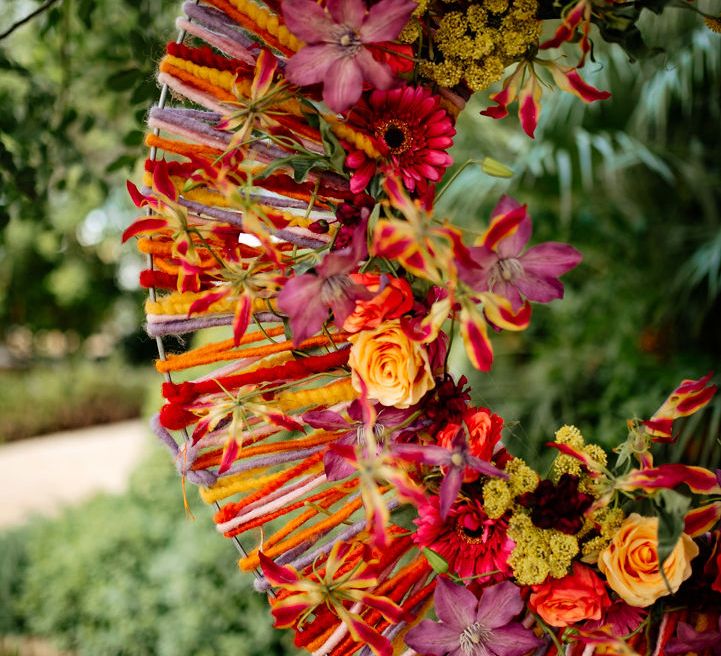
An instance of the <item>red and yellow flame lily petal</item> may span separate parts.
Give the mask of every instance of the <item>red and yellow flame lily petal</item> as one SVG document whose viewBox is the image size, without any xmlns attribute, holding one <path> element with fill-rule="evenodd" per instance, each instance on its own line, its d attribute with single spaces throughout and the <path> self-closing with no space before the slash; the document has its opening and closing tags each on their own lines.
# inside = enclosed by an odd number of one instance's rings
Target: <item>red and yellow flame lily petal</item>
<svg viewBox="0 0 721 656">
<path fill-rule="evenodd" d="M 441 329 L 443 324 L 449 315 L 452 307 L 452 299 L 448 296 L 433 303 L 428 314 L 424 317 L 420 323 L 420 333 L 415 336 L 423 336 L 419 341 L 423 343 L 430 343 L 436 339 Z"/>
<path fill-rule="evenodd" d="M 529 302 L 525 301 L 521 307 L 517 312 L 513 311 L 511 304 L 507 299 L 491 292 L 486 292 L 481 295 L 483 303 L 483 308 L 485 315 L 490 322 L 499 328 L 514 331 L 519 331 L 524 330 L 529 326 L 532 310 Z"/>
<path fill-rule="evenodd" d="M 393 601 L 387 597 L 370 593 L 362 592 L 360 598 L 363 604 L 376 610 L 388 621 L 393 623 L 397 623 L 401 621 L 405 618 L 405 613 L 403 609 Z"/>
<path fill-rule="evenodd" d="M 229 291 L 228 289 L 222 291 L 205 293 L 204 295 L 194 301 L 190 306 L 188 310 L 188 317 L 195 313 L 204 312 L 210 308 L 215 303 L 228 295 Z"/>
<path fill-rule="evenodd" d="M 343 618 L 351 634 L 356 642 L 367 644 L 374 653 L 378 656 L 392 656 L 393 650 L 391 642 L 368 624 L 361 619 L 358 615 L 348 613 L 348 618 Z"/>
<path fill-rule="evenodd" d="M 247 329 L 251 319 L 252 314 L 253 300 L 249 294 L 245 293 L 240 295 L 235 310 L 233 324 L 234 343 L 237 346 Z"/>
<path fill-rule="evenodd" d="M 515 100 L 518 95 L 518 91 L 526 65 L 523 61 L 517 66 L 515 71 L 508 77 L 504 80 L 502 90 L 490 96 L 490 100 L 498 105 L 497 106 L 488 108 L 480 112 L 480 114 L 495 119 L 501 119 L 508 115 L 508 106 Z"/>
<path fill-rule="evenodd" d="M 168 226 L 168 222 L 167 219 L 156 217 L 152 217 L 150 218 L 141 218 L 132 223 L 123 233 L 121 239 L 123 243 L 132 237 L 143 233 L 154 232 Z"/>
<path fill-rule="evenodd" d="M 573 38 L 581 22 L 585 18 L 590 19 L 591 7 L 590 3 L 585 0 L 581 0 L 568 11 L 567 11 L 561 23 L 557 29 L 553 37 L 540 44 L 539 49 L 557 48 L 563 43 L 569 41 Z M 580 46 L 584 49 L 583 42 Z M 584 25 L 584 33 L 587 29 Z"/>
<path fill-rule="evenodd" d="M 500 241 L 514 234 L 522 222 L 527 216 L 527 205 L 522 205 L 504 213 L 493 216 L 490 225 L 482 237 L 482 244 L 493 251 Z"/>
<path fill-rule="evenodd" d="M 590 476 L 595 477 L 599 476 L 602 470 L 600 464 L 583 451 L 574 448 L 567 444 L 555 442 L 547 442 L 546 446 L 554 448 L 566 455 L 573 457 L 582 463 L 587 469 Z"/>
<path fill-rule="evenodd" d="M 274 626 L 277 628 L 292 628 L 309 608 L 311 606 L 298 597 L 298 595 L 293 595 L 284 599 L 272 603 L 271 610 L 274 620 Z"/>
<path fill-rule="evenodd" d="M 253 80 L 252 80 L 250 92 L 251 98 L 256 99 L 262 97 L 271 87 L 278 63 L 274 55 L 268 49 L 263 49 L 258 56 L 255 67 Z"/>
<path fill-rule="evenodd" d="M 136 207 L 142 207 L 148 204 L 150 204 L 151 200 L 140 192 L 136 185 L 127 179 L 126 184 L 127 191 Z"/>
<path fill-rule="evenodd" d="M 521 125 L 523 130 L 529 137 L 534 138 L 535 130 L 537 126 L 541 110 L 541 99 L 543 91 L 541 86 L 538 81 L 534 72 L 531 73 L 519 94 L 519 103 L 518 112 Z"/>
<path fill-rule="evenodd" d="M 721 501 L 718 501 L 690 510 L 687 514 L 684 520 L 684 532 L 693 537 L 697 537 L 711 530 L 721 519 Z"/>
<path fill-rule="evenodd" d="M 402 259 L 406 258 L 416 250 L 416 244 L 412 234 L 407 224 L 399 221 L 385 220 L 379 220 L 374 229 L 371 251 L 374 256 L 385 257 L 389 259 Z"/>
<path fill-rule="evenodd" d="M 616 482 L 616 488 L 629 491 L 637 489 L 650 490 L 667 488 L 671 489 L 683 484 L 687 485 L 691 491 L 697 494 L 721 494 L 721 485 L 716 474 L 709 470 L 701 467 L 672 463 L 658 466 L 654 468 L 641 470 L 634 470 Z"/>
<path fill-rule="evenodd" d="M 276 587 L 283 587 L 300 582 L 300 575 L 293 567 L 289 566 L 278 565 L 261 551 L 257 553 L 263 574 L 270 584 Z"/>
<path fill-rule="evenodd" d="M 562 67 L 552 62 L 541 62 L 547 67 L 551 73 L 557 86 L 562 90 L 571 93 L 587 103 L 610 98 L 611 94 L 609 92 L 597 89 L 584 81 L 579 74 L 576 68 L 566 67 Z"/>
<path fill-rule="evenodd" d="M 472 365 L 477 369 L 485 372 L 490 370 L 493 362 L 493 352 L 491 343 L 488 337 L 486 320 L 474 305 L 464 304 L 460 313 L 461 332 L 466 351 Z"/>
<path fill-rule="evenodd" d="M 231 437 L 224 448 L 218 471 L 218 474 L 223 474 L 229 469 L 237 456 L 239 449 L 238 443 L 234 437 Z"/>
<path fill-rule="evenodd" d="M 672 423 L 674 419 L 690 415 L 698 411 L 710 402 L 717 390 L 716 384 L 708 385 L 713 373 L 713 371 L 698 379 L 685 379 L 669 396 L 649 420 L 642 422 L 649 434 L 658 438 L 654 441 L 668 441 L 672 439 Z"/>
<path fill-rule="evenodd" d="M 168 199 L 174 202 L 178 197 L 178 193 L 168 173 L 167 164 L 164 160 L 157 160 L 153 169 L 153 188 Z"/>
<path fill-rule="evenodd" d="M 393 207 L 401 211 L 407 219 L 417 218 L 419 211 L 418 207 L 406 192 L 401 180 L 394 176 L 388 176 L 383 183 L 383 187 Z"/>
</svg>

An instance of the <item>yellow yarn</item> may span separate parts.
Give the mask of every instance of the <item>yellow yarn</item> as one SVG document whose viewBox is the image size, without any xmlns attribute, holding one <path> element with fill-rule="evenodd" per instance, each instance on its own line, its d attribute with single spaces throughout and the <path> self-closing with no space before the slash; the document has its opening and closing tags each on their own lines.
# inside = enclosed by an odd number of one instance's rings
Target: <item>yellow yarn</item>
<svg viewBox="0 0 721 656">
<path fill-rule="evenodd" d="M 246 79 L 238 78 L 237 75 L 229 71 L 221 71 L 217 69 L 200 65 L 190 61 L 171 55 L 166 55 L 161 61 L 161 70 L 164 64 L 170 65 L 185 71 L 198 78 L 206 81 L 226 91 L 231 92 L 235 91 L 247 96 L 250 91 L 250 81 Z"/>
<path fill-rule="evenodd" d="M 212 486 L 200 488 L 200 496 L 205 503 L 210 504 L 218 500 L 226 498 L 240 492 L 250 491 L 260 487 L 269 481 L 275 475 L 271 474 L 261 475 L 267 471 L 267 467 L 261 467 L 219 479 Z"/>
<path fill-rule="evenodd" d="M 355 130 L 347 124 L 338 120 L 335 116 L 329 115 L 324 115 L 323 118 L 330 126 L 334 134 L 339 138 L 351 143 L 357 149 L 361 150 L 367 155 L 373 159 L 379 159 L 382 155 L 375 147 L 370 137 Z"/>
<path fill-rule="evenodd" d="M 321 387 L 295 391 L 290 390 L 282 392 L 276 397 L 274 403 L 277 408 L 284 412 L 310 406 L 330 406 L 338 403 L 355 399 L 359 395 L 352 386 L 350 378 L 346 378 Z"/>
<path fill-rule="evenodd" d="M 280 24 L 278 16 L 249 0 L 230 0 L 230 3 L 237 9 L 253 20 L 253 21 L 259 28 L 276 37 L 280 43 L 296 53 L 304 44 L 299 40 L 284 26 Z"/>
<path fill-rule="evenodd" d="M 173 292 L 153 302 L 149 300 L 145 302 L 145 310 L 148 315 L 159 314 L 178 315 L 187 314 L 192 303 L 202 296 L 202 293 L 188 292 Z M 213 313 L 233 312 L 237 303 L 235 299 L 226 297 L 211 305 Z M 268 301 L 256 298 L 253 302 L 253 312 L 263 312 L 269 310 Z M 276 306 L 274 300 L 270 300 L 270 309 L 275 312 Z"/>
</svg>

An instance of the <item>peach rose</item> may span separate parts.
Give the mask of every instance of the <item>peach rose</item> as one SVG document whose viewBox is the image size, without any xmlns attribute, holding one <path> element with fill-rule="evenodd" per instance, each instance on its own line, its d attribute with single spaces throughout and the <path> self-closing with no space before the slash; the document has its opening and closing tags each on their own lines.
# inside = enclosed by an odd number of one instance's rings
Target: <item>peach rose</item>
<svg viewBox="0 0 721 656">
<path fill-rule="evenodd" d="M 379 274 L 351 274 L 353 281 L 364 286 L 371 292 L 376 295 L 369 300 L 356 300 L 355 308 L 352 314 L 348 316 L 343 325 L 343 330 L 353 333 L 378 327 L 383 321 L 397 318 L 408 312 L 413 306 L 414 300 L 411 288 L 408 282 L 404 279 L 386 276 L 384 281 Z"/>
<path fill-rule="evenodd" d="M 657 555 L 658 535 L 658 517 L 646 517 L 633 513 L 627 517 L 607 548 L 600 553 L 597 566 L 606 577 L 609 586 L 630 606 L 645 607 L 652 604 L 660 597 L 669 594 L 669 590 L 660 572 Z M 664 572 L 671 590 L 674 594 L 683 582 L 691 575 L 691 561 L 699 552 L 699 548 L 687 534 L 683 533 L 672 552 L 664 563 Z"/>
<path fill-rule="evenodd" d="M 352 343 L 349 362 L 352 372 L 352 384 L 357 391 L 361 392 L 360 379 L 364 381 L 367 387 L 368 396 L 384 405 L 403 409 L 415 405 L 426 392 L 434 387 L 434 380 L 432 375 L 427 352 L 423 345 L 408 338 L 401 328 L 399 319 L 383 323 L 374 330 L 363 331 L 351 336 L 348 340 Z"/>
<path fill-rule="evenodd" d="M 565 627 L 584 620 L 600 620 L 611 602 L 603 582 L 592 569 L 579 563 L 574 563 L 571 573 L 560 579 L 549 578 L 543 583 L 532 587 L 533 591 L 529 599 L 530 607 L 548 624 L 555 627 Z"/>
</svg>

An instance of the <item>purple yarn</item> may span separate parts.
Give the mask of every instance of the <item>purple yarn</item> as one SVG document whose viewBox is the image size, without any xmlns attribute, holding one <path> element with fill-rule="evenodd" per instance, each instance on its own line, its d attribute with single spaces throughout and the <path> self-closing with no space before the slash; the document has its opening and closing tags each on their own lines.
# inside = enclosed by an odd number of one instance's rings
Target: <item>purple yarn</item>
<svg viewBox="0 0 721 656">
<path fill-rule="evenodd" d="M 258 44 L 241 32 L 233 28 L 226 15 L 218 10 L 200 5 L 194 2 L 185 2 L 183 6 L 183 10 L 189 18 L 232 40 L 248 49 L 258 49 Z"/>
<path fill-rule="evenodd" d="M 246 460 L 235 464 L 220 477 L 229 476 L 241 472 L 250 470 L 259 467 L 271 466 L 302 459 L 315 453 L 324 448 L 324 445 L 314 447 L 310 447 L 306 449 L 298 450 L 283 454 L 274 454 Z"/>
<path fill-rule="evenodd" d="M 181 128 L 200 136 L 197 140 L 202 142 L 202 136 L 226 144 L 230 143 L 231 135 L 227 132 L 212 127 L 205 121 L 188 115 L 184 115 L 176 110 L 168 109 L 162 109 L 155 107 L 150 110 L 148 122 L 150 128 L 157 127 L 152 123 L 159 121 L 169 125 Z M 209 112 L 202 113 L 212 116 L 218 116 L 217 114 Z"/>
<path fill-rule="evenodd" d="M 200 486 L 208 486 L 214 484 L 218 477 L 212 472 L 206 470 L 196 471 L 191 469 L 192 464 L 197 454 L 197 449 L 188 441 L 184 443 L 185 454 L 180 454 L 180 448 L 173 437 L 160 423 L 160 414 L 156 413 L 150 420 L 150 426 L 154 433 L 171 453 L 174 458 L 178 472 L 193 484 Z"/>
<path fill-rule="evenodd" d="M 158 322 L 150 321 L 146 324 L 146 333 L 151 337 L 155 337 L 171 335 L 179 335 L 205 328 L 232 324 L 233 317 L 230 313 L 229 315 L 188 319 L 182 319 Z"/>
</svg>

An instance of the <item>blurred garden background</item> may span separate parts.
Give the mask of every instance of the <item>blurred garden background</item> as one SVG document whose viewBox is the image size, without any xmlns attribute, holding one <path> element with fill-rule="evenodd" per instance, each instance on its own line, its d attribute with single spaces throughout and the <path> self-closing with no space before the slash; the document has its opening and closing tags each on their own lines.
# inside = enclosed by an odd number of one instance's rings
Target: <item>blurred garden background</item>
<svg viewBox="0 0 721 656">
<path fill-rule="evenodd" d="M 584 264 L 566 277 L 566 298 L 537 308 L 529 331 L 495 337 L 497 361 L 491 374 L 473 374 L 464 365 L 461 350 L 454 351 L 453 369 L 468 374 L 478 402 L 507 418 L 506 441 L 512 451 L 537 463 L 541 446 L 562 423 L 576 423 L 588 438 L 610 445 L 624 439 L 626 418 L 650 416 L 680 380 L 721 369 L 721 38 L 690 11 L 669 10 L 663 20 L 646 10 L 640 26 L 654 55 L 633 64 L 618 46 L 599 47 L 583 73 L 594 86 L 614 91 L 612 100 L 587 107 L 568 94 L 546 93 L 535 141 L 521 133 L 514 115 L 498 123 L 477 114 L 488 98 L 481 93 L 462 116 L 454 153 L 456 168 L 489 155 L 511 167 L 515 175 L 507 180 L 489 177 L 475 163 L 465 167 L 444 193 L 437 207 L 454 221 L 482 229 L 496 200 L 505 192 L 528 204 L 534 223 L 534 241 L 566 240 L 584 253 Z M 132 247 L 121 247 L 119 236 L 136 211 L 125 195 L 124 180 L 138 177 L 144 156 L 142 124 L 157 95 L 155 67 L 166 41 L 173 38 L 177 0 L 4 0 L 0 5 L 0 34 L 43 4 L 50 5 L 40 15 L 0 39 L 0 455 L 12 443 L 63 430 L 147 416 L 158 403 L 159 377 L 151 370 L 156 346 L 142 332 L 143 293 L 135 281 L 143 265 Z M 145 454 L 122 494 L 102 494 L 51 518 L 29 517 L 24 523 L 0 529 L 0 655 L 31 653 L 29 638 L 43 638 L 59 654 L 104 655 L 291 654 L 289 637 L 271 631 L 266 602 L 251 591 L 250 578 L 237 572 L 231 548 L 214 530 L 207 511 L 188 488 L 193 521 L 183 508 L 183 491 L 172 464 L 148 436 Z M 673 460 L 683 450 L 698 463 L 721 467 L 720 399 L 683 426 L 680 440 L 665 456 Z M 0 479 L 0 505 L 11 496 Z M 719 14 L 718 0 L 702 6 Z"/>
</svg>

